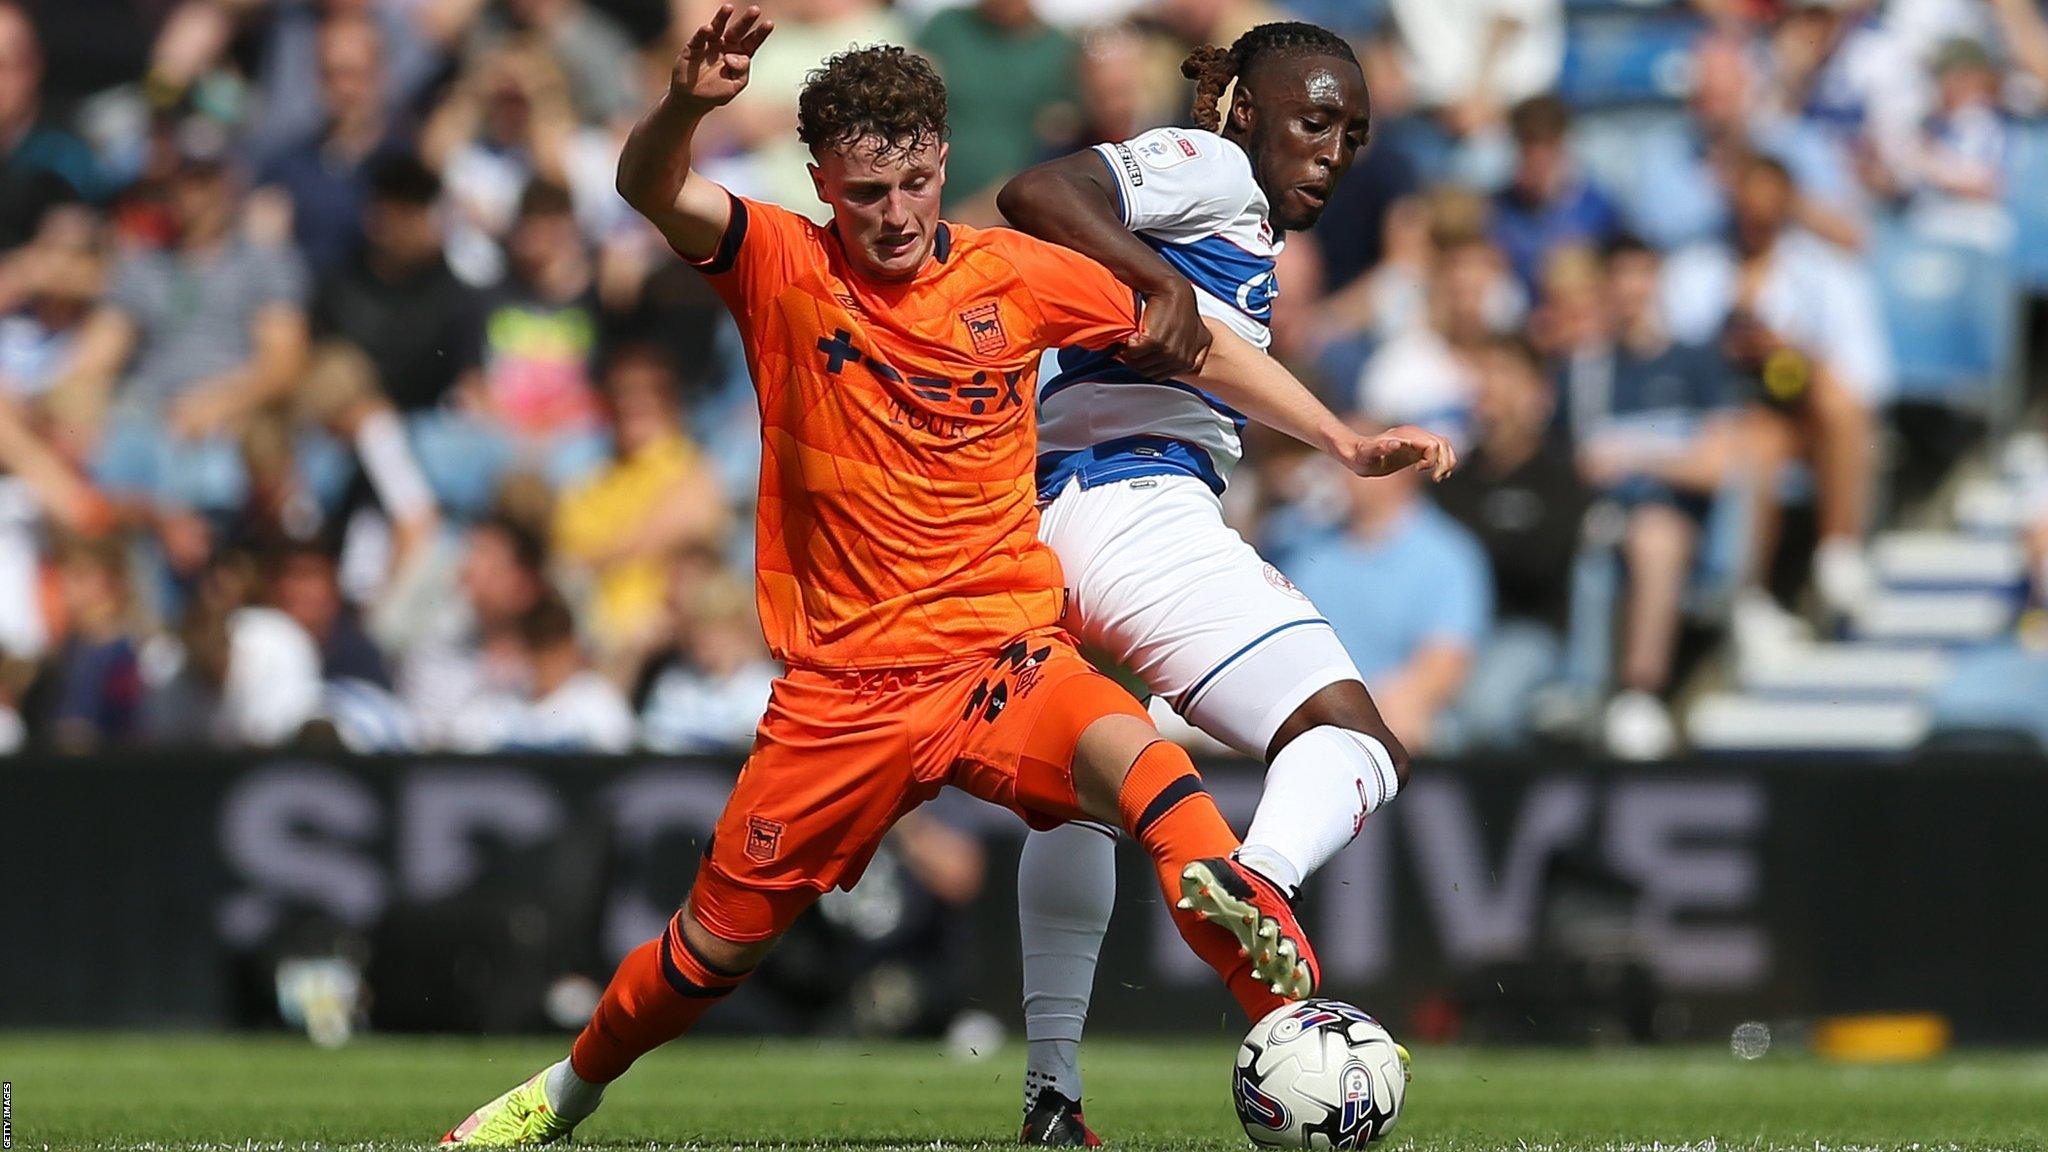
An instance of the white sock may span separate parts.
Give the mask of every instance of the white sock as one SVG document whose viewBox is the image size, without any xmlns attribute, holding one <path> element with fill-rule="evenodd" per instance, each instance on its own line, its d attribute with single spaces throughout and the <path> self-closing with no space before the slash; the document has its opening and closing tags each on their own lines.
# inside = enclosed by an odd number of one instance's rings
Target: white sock
<svg viewBox="0 0 2048 1152">
<path fill-rule="evenodd" d="M 1041 1089 L 1048 1087 L 1076 1101 L 1083 1095 L 1077 1052 L 1089 1006 L 1095 969 L 1115 899 L 1115 840 L 1099 826 L 1071 823 L 1049 831 L 1032 833 L 1026 840 L 1018 871 L 1019 924 L 1022 948 L 1024 1003 L 1027 1041 L 1026 1108 Z"/>
<path fill-rule="evenodd" d="M 1271 762 L 1258 808 L 1237 857 L 1290 893 L 1357 836 L 1367 816 L 1395 794 L 1399 786 L 1390 753 L 1377 738 L 1326 724 L 1292 739 Z"/>
<path fill-rule="evenodd" d="M 543 1086 L 549 1105 L 559 1117 L 574 1122 L 590 1115 L 599 1105 L 606 1086 L 585 1081 L 575 1074 L 567 1058 L 548 1068 Z"/>
<path fill-rule="evenodd" d="M 393 521 L 406 522 L 434 513 L 435 503 L 431 488 L 412 452 L 402 424 L 395 412 L 379 409 L 363 419 L 356 430 L 354 440 L 357 453 L 372 488 Z"/>
</svg>

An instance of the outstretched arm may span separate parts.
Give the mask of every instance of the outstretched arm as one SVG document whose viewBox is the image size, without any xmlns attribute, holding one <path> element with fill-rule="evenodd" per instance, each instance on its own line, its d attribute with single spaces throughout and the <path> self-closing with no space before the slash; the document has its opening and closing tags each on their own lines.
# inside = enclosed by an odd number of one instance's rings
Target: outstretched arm
<svg viewBox="0 0 2048 1152">
<path fill-rule="evenodd" d="M 1193 288 L 1185 278 L 1126 227 L 1121 215 L 1119 195 L 1100 156 L 1090 149 L 1041 164 L 1013 177 L 997 195 L 997 207 L 1014 227 L 1038 238 L 1075 250 L 1097 261 L 1146 300 L 1141 336 L 1127 345 L 1118 358 L 1137 371 L 1157 378 L 1173 378 L 1200 370 L 1211 339 L 1198 312 Z"/>
<path fill-rule="evenodd" d="M 1297 439 L 1333 457 L 1359 476 L 1384 476 L 1413 467 L 1427 468 L 1433 479 L 1442 480 L 1456 467 L 1456 454 L 1449 442 L 1439 435 L 1406 425 L 1371 436 L 1358 433 L 1333 413 L 1278 361 L 1252 346 L 1221 323 L 1204 318 L 1214 340 L 1206 364 L 1192 382 L 1258 422 Z"/>
<path fill-rule="evenodd" d="M 671 246 L 686 259 L 703 260 L 713 256 L 730 220 L 731 204 L 727 191 L 692 169 L 692 138 L 704 115 L 734 99 L 746 86 L 753 56 L 774 27 L 754 6 L 735 17 L 729 3 L 695 33 L 676 61 L 667 93 L 632 130 L 621 154 L 616 184 L 622 198 L 658 228 Z"/>
</svg>

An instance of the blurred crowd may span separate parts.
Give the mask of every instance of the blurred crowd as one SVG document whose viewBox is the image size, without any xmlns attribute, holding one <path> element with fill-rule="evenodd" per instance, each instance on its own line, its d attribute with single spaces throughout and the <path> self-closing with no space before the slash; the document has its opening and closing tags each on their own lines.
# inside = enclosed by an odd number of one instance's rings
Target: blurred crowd
<svg viewBox="0 0 2048 1152">
<path fill-rule="evenodd" d="M 721 305 L 611 190 L 623 134 L 666 84 L 677 35 L 707 17 L 705 0 L 96 0 L 28 6 L 0 3 L 0 740 L 75 751 L 144 741 L 263 747 L 318 740 L 358 749 L 718 751 L 746 746 L 774 675 L 753 615 L 748 534 L 758 449 L 750 385 Z M 1182 55 L 1272 18 L 1310 18 L 1355 38 L 1373 95 L 1373 142 L 1314 232 L 1288 239 L 1274 321 L 1277 354 L 1361 425 L 1419 422 L 1456 436 L 1467 463 L 1451 482 L 1355 481 L 1282 442 L 1257 445 L 1229 513 L 1336 624 L 1396 729 L 1416 747 L 1452 751 L 1582 740 L 1645 758 L 1678 746 L 1670 704 L 1704 636 L 1764 645 L 1856 608 L 1872 587 L 1866 549 L 1895 374 L 1866 253 L 1878 229 L 1905 228 L 2006 259 L 2015 242 L 2007 181 L 2010 140 L 2048 95 L 2048 22 L 2037 0 L 1705 0 L 1672 10 L 1691 29 L 1674 100 L 1603 147 L 1588 130 L 1605 113 L 1565 99 L 1564 0 L 760 0 L 778 24 L 741 99 L 699 133 L 703 168 L 736 191 L 820 215 L 794 131 L 796 93 L 808 69 L 852 43 L 913 43 L 935 59 L 952 88 L 948 215 L 990 225 L 1002 181 L 1037 160 L 1186 118 Z"/>
</svg>

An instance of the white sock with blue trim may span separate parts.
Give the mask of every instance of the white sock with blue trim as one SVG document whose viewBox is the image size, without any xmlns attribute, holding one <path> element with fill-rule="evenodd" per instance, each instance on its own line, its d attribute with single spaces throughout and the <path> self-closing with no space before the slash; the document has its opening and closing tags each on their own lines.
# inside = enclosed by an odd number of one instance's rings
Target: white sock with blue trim
<svg viewBox="0 0 2048 1152">
<path fill-rule="evenodd" d="M 1382 742 L 1368 735 L 1326 724 L 1295 737 L 1274 758 L 1268 770 L 1263 795 L 1237 858 L 1290 893 L 1358 835 L 1366 816 L 1392 797 L 1400 787 L 1391 756 Z"/>
</svg>

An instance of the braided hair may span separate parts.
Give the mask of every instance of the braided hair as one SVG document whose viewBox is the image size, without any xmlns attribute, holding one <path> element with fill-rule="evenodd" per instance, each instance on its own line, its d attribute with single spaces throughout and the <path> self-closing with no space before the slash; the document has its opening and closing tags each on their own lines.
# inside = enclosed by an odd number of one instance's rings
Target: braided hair
<svg viewBox="0 0 2048 1152">
<path fill-rule="evenodd" d="M 1330 56 L 1357 64 L 1357 58 L 1349 43 L 1333 32 L 1311 23 L 1287 21 L 1261 24 L 1244 33 L 1230 47 L 1205 46 L 1196 49 L 1187 56 L 1180 67 L 1184 76 L 1197 82 L 1192 114 L 1196 126 L 1212 132 L 1220 132 L 1223 118 L 1220 103 L 1222 95 L 1233 81 L 1247 74 L 1258 61 L 1271 57 L 1295 57 Z"/>
</svg>

